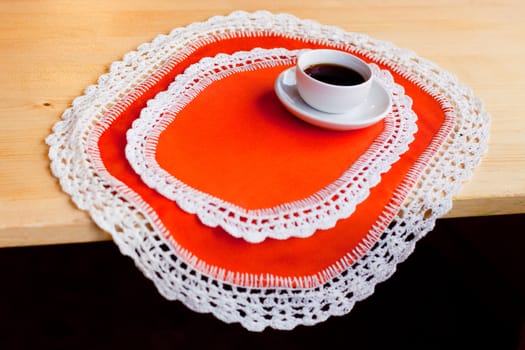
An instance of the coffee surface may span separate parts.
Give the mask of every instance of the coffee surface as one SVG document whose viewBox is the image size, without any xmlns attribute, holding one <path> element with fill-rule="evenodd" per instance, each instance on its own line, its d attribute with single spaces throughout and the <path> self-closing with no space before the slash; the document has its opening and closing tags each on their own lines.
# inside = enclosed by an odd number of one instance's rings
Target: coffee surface
<svg viewBox="0 0 525 350">
<path fill-rule="evenodd" d="M 365 80 L 363 76 L 356 71 L 350 68 L 341 65 L 325 63 L 317 64 L 307 67 L 304 71 L 305 73 L 313 78 L 322 82 L 334 85 L 347 86 L 362 84 Z"/>
</svg>

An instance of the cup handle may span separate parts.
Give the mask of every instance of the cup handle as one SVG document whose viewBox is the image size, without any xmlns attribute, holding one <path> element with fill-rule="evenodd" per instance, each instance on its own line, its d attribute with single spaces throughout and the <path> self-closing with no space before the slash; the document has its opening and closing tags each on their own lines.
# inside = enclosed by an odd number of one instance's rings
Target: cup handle
<svg viewBox="0 0 525 350">
<path fill-rule="evenodd" d="M 296 77 L 295 72 L 296 68 L 295 66 L 288 69 L 284 72 L 284 77 L 283 75 L 282 83 L 287 86 L 295 86 L 296 84 Z"/>
</svg>

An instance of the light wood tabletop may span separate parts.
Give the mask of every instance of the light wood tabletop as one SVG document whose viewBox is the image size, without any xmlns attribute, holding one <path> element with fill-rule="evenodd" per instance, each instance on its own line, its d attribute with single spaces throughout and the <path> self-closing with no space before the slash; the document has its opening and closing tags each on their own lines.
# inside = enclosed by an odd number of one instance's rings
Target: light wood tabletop
<svg viewBox="0 0 525 350">
<path fill-rule="evenodd" d="M 276 13 L 289 13 L 301 18 L 312 19 L 324 24 L 338 26 L 348 31 L 361 32 L 377 39 L 393 42 L 396 46 L 410 49 L 453 73 L 482 99 L 492 118 L 489 149 L 471 178 L 454 198 L 454 206 L 446 217 L 457 217 L 525 213 L 525 70 L 521 66 L 525 58 L 525 2 L 518 0 L 442 0 L 431 2 L 420 0 L 338 0 L 326 1 L 300 0 L 278 1 L 203 0 L 199 1 L 177 0 L 119 1 L 0 0 L 0 7 L 0 97 L 0 112 L 3 125 L 0 131 L 0 247 L 107 240 L 111 238 L 96 226 L 85 212 L 77 209 L 50 172 L 45 139 L 54 124 L 77 96 L 109 69 L 109 65 L 142 43 L 151 41 L 157 34 L 165 34 L 176 28 L 217 15 L 226 15 L 236 10 L 254 11 L 263 9 Z"/>
</svg>

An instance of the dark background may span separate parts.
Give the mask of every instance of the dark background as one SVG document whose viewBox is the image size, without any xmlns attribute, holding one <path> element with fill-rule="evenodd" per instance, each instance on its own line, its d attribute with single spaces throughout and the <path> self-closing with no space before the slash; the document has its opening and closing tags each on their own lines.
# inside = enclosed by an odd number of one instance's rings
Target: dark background
<svg viewBox="0 0 525 350">
<path fill-rule="evenodd" d="M 181 304 L 163 299 L 149 280 L 145 278 L 130 259 L 120 254 L 113 242 L 0 249 L 0 349 L 316 349 L 336 348 L 359 349 L 525 349 L 525 229 L 525 215 L 438 220 L 436 228 L 418 243 L 415 251 L 389 280 L 378 285 L 374 294 L 356 305 L 348 315 L 332 318 L 318 325 L 309 327 L 301 326 L 291 331 L 279 331 L 268 329 L 261 333 L 250 333 L 237 324 L 226 324 L 209 315 L 194 313 Z"/>
</svg>

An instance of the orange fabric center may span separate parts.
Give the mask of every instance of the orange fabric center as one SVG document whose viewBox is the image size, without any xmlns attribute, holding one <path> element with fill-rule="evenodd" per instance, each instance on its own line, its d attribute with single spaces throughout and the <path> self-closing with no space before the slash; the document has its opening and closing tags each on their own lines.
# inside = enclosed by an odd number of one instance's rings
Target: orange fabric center
<svg viewBox="0 0 525 350">
<path fill-rule="evenodd" d="M 331 131 L 312 126 L 294 117 L 284 109 L 273 91 L 273 84 L 279 73 L 286 68 L 282 66 L 237 73 L 211 84 L 177 114 L 174 120 L 160 135 L 156 155 L 159 166 L 180 180 L 196 189 L 212 195 L 247 209 L 266 208 L 305 198 L 312 195 L 339 178 L 369 146 L 383 129 L 383 122 L 363 130 L 343 132 Z"/>
</svg>

